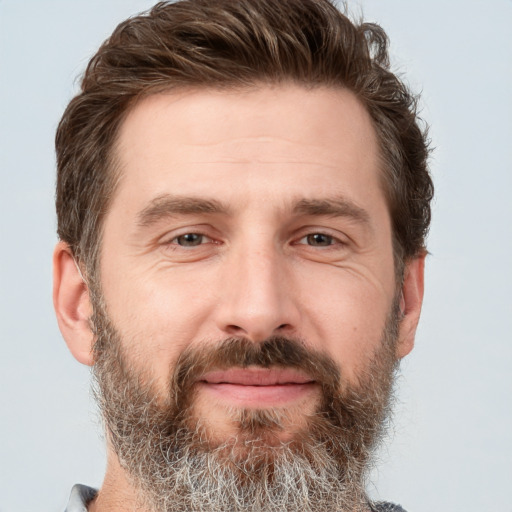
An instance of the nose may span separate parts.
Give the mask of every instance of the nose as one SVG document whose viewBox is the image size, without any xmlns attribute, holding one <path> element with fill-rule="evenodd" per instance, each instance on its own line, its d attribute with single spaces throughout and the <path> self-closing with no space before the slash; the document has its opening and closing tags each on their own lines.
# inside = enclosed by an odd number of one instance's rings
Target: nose
<svg viewBox="0 0 512 512">
<path fill-rule="evenodd" d="M 286 262 L 286 257 L 273 248 L 269 247 L 252 250 L 246 246 L 230 257 L 220 294 L 220 299 L 217 309 L 217 327 L 229 336 L 242 336 L 256 342 L 260 342 L 274 335 L 290 335 L 297 332 L 299 316 L 292 273 Z"/>
</svg>

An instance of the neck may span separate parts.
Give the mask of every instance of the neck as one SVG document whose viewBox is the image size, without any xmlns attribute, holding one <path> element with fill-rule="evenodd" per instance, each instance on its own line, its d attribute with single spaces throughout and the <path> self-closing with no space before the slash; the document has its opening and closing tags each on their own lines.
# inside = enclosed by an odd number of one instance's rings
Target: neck
<svg viewBox="0 0 512 512">
<path fill-rule="evenodd" d="M 106 474 L 102 486 L 95 499 L 89 505 L 88 512 L 150 512 L 138 504 L 137 493 L 129 481 L 125 472 L 119 463 L 117 456 L 109 449 Z"/>
</svg>

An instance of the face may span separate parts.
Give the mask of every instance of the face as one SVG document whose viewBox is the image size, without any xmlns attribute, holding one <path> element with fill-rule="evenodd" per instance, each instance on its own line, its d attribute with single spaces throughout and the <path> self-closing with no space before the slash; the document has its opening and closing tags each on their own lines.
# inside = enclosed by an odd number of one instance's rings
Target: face
<svg viewBox="0 0 512 512">
<path fill-rule="evenodd" d="M 156 391 L 166 391 L 170 372 L 185 349 L 212 344 L 228 337 L 243 337 L 256 343 L 275 335 L 299 338 L 309 347 L 330 356 L 342 370 L 344 384 L 354 384 L 378 348 L 395 293 L 390 218 L 380 181 L 377 141 L 368 114 L 348 91 L 285 86 L 236 92 L 201 91 L 154 95 L 142 101 L 130 112 L 121 129 L 116 150 L 122 176 L 105 221 L 100 264 L 101 286 L 109 317 L 122 338 L 133 368 L 150 368 Z M 269 376 L 256 370 L 253 375 L 213 373 L 200 386 L 196 405 L 198 413 L 222 435 L 230 435 L 229 409 L 243 406 L 257 408 L 275 406 L 309 412 L 316 406 L 318 391 L 303 374 Z M 269 386 L 283 381 L 294 386 Z"/>
<path fill-rule="evenodd" d="M 198 90 L 153 95 L 139 102 L 128 114 L 121 127 L 115 150 L 121 176 L 105 220 L 96 290 L 94 309 L 96 372 L 113 447 L 128 469 L 140 468 L 139 478 L 158 476 L 146 486 L 158 501 L 166 489 L 176 489 L 176 455 L 184 467 L 214 468 L 213 459 L 198 459 L 198 453 L 222 462 L 214 478 L 207 481 L 208 501 L 211 505 L 211 484 L 224 481 L 226 460 L 253 464 L 251 475 L 259 475 L 261 460 L 287 468 L 282 480 L 291 498 L 304 495 L 298 488 L 290 492 L 291 467 L 302 457 L 297 483 L 312 473 L 308 495 L 339 496 L 341 510 L 349 479 L 361 481 L 361 469 L 378 433 L 387 406 L 395 362 L 410 350 L 421 303 L 422 258 L 407 267 L 401 295 L 397 293 L 390 218 L 382 186 L 377 141 L 370 117 L 350 91 L 285 85 L 235 91 Z M 61 328 L 78 360 L 86 361 L 76 333 L 89 330 L 88 316 L 70 304 L 81 304 L 82 285 L 65 250 L 57 250 L 55 300 Z M 231 479 L 231 491 L 215 493 L 234 500 L 240 481 Z M 274 483 L 276 511 L 281 509 L 283 490 Z M 168 502 L 203 511 L 197 502 L 184 504 L 173 498 Z M 195 447 L 192 459 L 182 456 L 182 446 Z M 164 471 L 170 471 L 171 485 L 162 488 Z M 338 491 L 317 484 L 336 481 Z M 198 496 L 197 481 L 189 495 Z M 311 510 L 324 510 L 317 500 Z M 179 441 L 177 432 L 185 432 L 188 437 Z M 167 456 L 153 467 L 158 454 Z M 272 480 L 281 472 L 270 470 Z M 268 490 L 268 481 L 257 489 Z"/>
</svg>

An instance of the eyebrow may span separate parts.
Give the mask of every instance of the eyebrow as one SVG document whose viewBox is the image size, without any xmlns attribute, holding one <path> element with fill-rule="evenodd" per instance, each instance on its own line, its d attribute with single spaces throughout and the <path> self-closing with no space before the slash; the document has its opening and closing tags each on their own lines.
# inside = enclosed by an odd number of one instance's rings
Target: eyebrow
<svg viewBox="0 0 512 512">
<path fill-rule="evenodd" d="M 165 194 L 152 199 L 149 204 L 137 214 L 137 225 L 142 228 L 149 227 L 163 219 L 179 215 L 204 214 L 229 214 L 229 208 L 221 202 L 215 199 L 211 199 Z M 368 212 L 346 198 L 338 197 L 334 198 L 314 199 L 303 198 L 295 202 L 292 207 L 293 215 L 319 216 L 342 217 L 350 218 L 364 225 L 370 225 L 370 218 Z"/>
<path fill-rule="evenodd" d="M 314 216 L 347 217 L 352 219 L 362 224 L 370 226 L 370 217 L 368 212 L 351 201 L 342 197 L 337 198 L 315 199 L 301 199 L 295 204 L 293 210 L 295 214 Z"/>
<path fill-rule="evenodd" d="M 178 215 L 196 214 L 203 213 L 215 214 L 228 212 L 228 208 L 220 202 L 214 199 L 208 199 L 189 197 L 185 197 L 166 194 L 155 198 L 142 210 L 137 214 L 137 223 L 139 227 L 148 227 L 158 222 L 163 219 Z"/>
</svg>

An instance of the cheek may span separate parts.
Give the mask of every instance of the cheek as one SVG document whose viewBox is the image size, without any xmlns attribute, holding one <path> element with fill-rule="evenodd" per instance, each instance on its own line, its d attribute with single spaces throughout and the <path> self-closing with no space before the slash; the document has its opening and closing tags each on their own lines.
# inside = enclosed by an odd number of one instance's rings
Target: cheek
<svg viewBox="0 0 512 512">
<path fill-rule="evenodd" d="M 168 271 L 150 273 L 130 271 L 120 265 L 116 268 L 105 265 L 105 270 L 110 270 L 109 278 L 104 280 L 104 296 L 110 318 L 120 335 L 134 365 L 141 369 L 150 367 L 152 377 L 157 380 L 159 386 L 167 385 L 169 375 L 179 356 L 192 341 L 201 337 L 205 338 L 204 329 L 213 300 L 204 293 L 209 286 L 199 286 L 201 280 L 192 280 L 190 276 Z M 122 275 L 130 275 L 130 279 L 121 279 Z"/>
<path fill-rule="evenodd" d="M 305 328 L 304 336 L 309 343 L 319 343 L 320 350 L 324 350 L 340 367 L 344 376 L 348 381 L 353 382 L 360 371 L 366 368 L 373 355 L 380 345 L 392 300 L 392 294 L 389 283 L 370 278 L 361 272 L 357 272 L 353 269 L 337 269 L 336 273 L 331 270 L 325 278 L 315 279 L 315 287 L 309 287 L 309 292 L 303 295 L 303 316 L 308 319 Z"/>
</svg>

